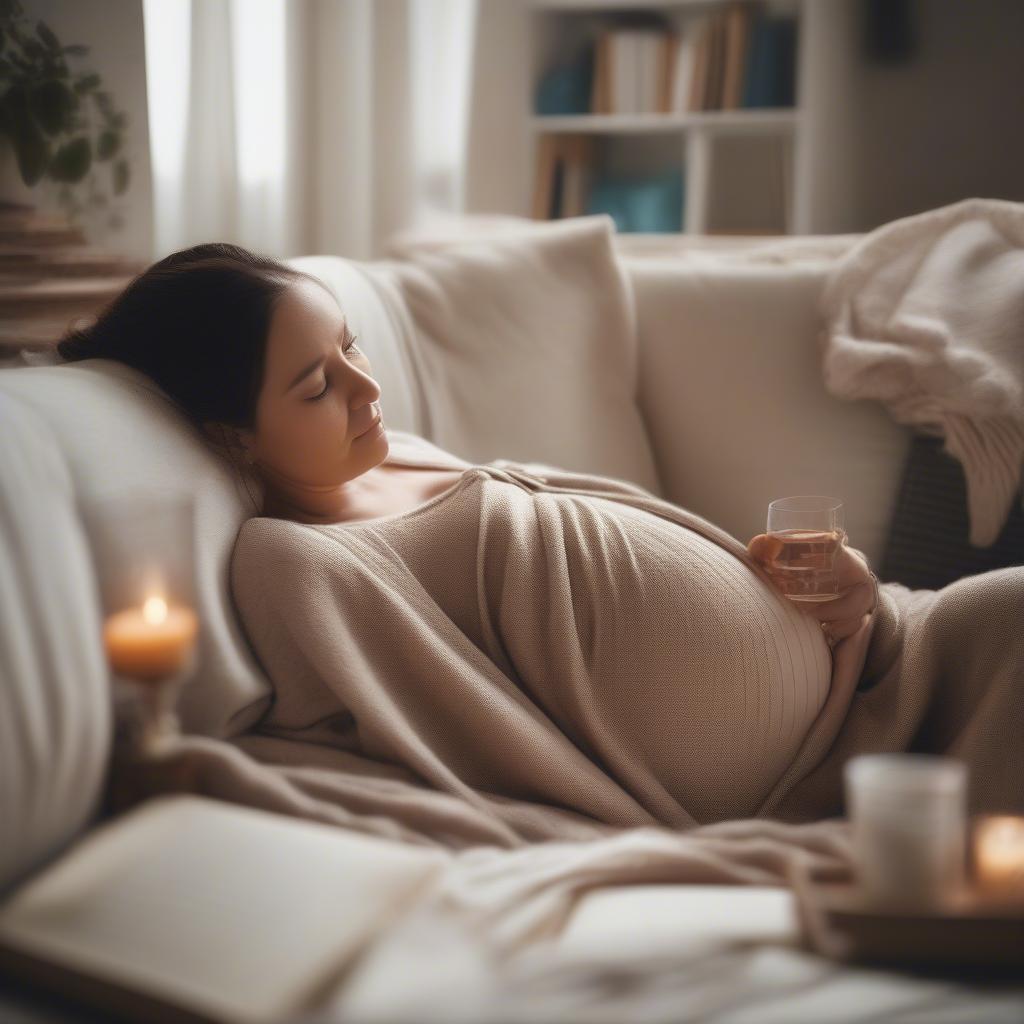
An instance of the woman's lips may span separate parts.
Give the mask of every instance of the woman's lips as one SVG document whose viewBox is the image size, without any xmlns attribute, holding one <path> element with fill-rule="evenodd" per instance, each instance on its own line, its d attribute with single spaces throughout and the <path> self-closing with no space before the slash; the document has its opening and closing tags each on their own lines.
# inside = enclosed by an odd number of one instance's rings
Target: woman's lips
<svg viewBox="0 0 1024 1024">
<path fill-rule="evenodd" d="M 382 418 L 380 413 L 378 412 L 374 420 L 367 429 L 356 436 L 356 440 L 360 439 L 368 435 L 376 429 L 381 423 Z"/>
</svg>

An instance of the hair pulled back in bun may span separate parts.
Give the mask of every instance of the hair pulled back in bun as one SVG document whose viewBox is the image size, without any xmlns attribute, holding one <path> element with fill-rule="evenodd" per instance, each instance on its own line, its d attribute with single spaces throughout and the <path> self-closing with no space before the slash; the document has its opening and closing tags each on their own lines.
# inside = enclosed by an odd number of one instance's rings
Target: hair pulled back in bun
<svg viewBox="0 0 1024 1024">
<path fill-rule="evenodd" d="M 113 359 L 129 365 L 151 377 L 199 427 L 209 420 L 250 429 L 254 426 L 256 404 L 262 384 L 267 340 L 275 302 L 288 286 L 299 279 L 317 280 L 276 260 L 228 243 L 216 242 L 197 245 L 168 255 L 139 274 L 100 314 L 91 326 L 69 329 L 56 347 L 62 359 L 69 362 L 93 358 Z"/>
</svg>

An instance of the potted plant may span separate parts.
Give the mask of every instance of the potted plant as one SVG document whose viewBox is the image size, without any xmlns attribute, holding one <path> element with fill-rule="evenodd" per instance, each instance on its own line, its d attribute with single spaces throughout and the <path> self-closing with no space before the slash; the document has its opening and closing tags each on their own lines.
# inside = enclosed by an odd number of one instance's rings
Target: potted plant
<svg viewBox="0 0 1024 1024">
<path fill-rule="evenodd" d="M 117 228 L 123 222 L 118 210 L 112 208 L 110 196 L 120 196 L 127 190 L 130 179 L 130 165 L 123 152 L 127 116 L 116 107 L 98 72 L 86 69 L 73 69 L 68 62 L 85 56 L 90 48 L 80 44 L 64 45 L 41 19 L 32 26 L 19 0 L 0 0 L 0 143 L 9 167 L 14 157 L 18 180 L 30 190 L 42 183 L 56 189 L 56 199 L 74 222 L 84 214 L 107 214 L 109 226 Z M 5 198 L 12 198 L 8 182 Z"/>
</svg>

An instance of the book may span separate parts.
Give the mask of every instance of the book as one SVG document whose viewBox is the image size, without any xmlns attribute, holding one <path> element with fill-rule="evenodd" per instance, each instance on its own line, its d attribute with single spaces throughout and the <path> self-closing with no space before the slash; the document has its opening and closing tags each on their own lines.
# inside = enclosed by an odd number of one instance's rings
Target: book
<svg viewBox="0 0 1024 1024">
<path fill-rule="evenodd" d="M 673 109 L 673 86 L 679 39 L 679 35 L 675 33 L 666 33 L 661 40 L 658 51 L 657 98 L 657 111 L 664 113 L 671 113 Z"/>
<path fill-rule="evenodd" d="M 633 34 L 624 30 L 612 32 L 611 45 L 610 77 L 611 93 L 611 113 L 615 114 L 634 113 L 636 98 L 635 56 L 634 52 L 635 40 Z"/>
<path fill-rule="evenodd" d="M 563 146 L 559 143 L 556 149 L 555 159 L 552 176 L 550 205 L 547 211 L 545 219 L 553 220 L 562 217 L 563 199 L 565 184 L 566 159 Z"/>
<path fill-rule="evenodd" d="M 610 112 L 609 86 L 610 74 L 610 47 L 611 37 L 609 31 L 601 31 L 595 40 L 594 65 L 591 95 L 591 114 L 606 114 Z"/>
<path fill-rule="evenodd" d="M 795 103 L 796 19 L 790 16 L 768 16 L 761 12 L 754 20 L 743 93 L 743 106 L 751 108 L 764 107 L 791 107 Z"/>
<path fill-rule="evenodd" d="M 673 71 L 672 101 L 670 109 L 674 112 L 683 113 L 690 109 L 689 102 L 690 90 L 693 76 L 694 40 L 695 33 L 687 27 L 682 33 L 676 44 L 676 56 Z"/>
<path fill-rule="evenodd" d="M 537 142 L 535 180 L 532 208 L 532 217 L 537 220 L 544 220 L 548 217 L 551 205 L 551 191 L 557 155 L 557 137 L 546 133 L 539 136 Z"/>
<path fill-rule="evenodd" d="M 437 878 L 449 858 L 445 850 L 412 845 L 192 795 L 168 795 L 150 799 L 93 830 L 12 892 L 0 906 L 0 972 L 107 1012 L 146 1020 L 267 1024 L 313 1009 L 359 954 Z"/>
<path fill-rule="evenodd" d="M 585 135 L 567 137 L 564 153 L 565 164 L 561 216 L 566 217 L 582 216 L 586 213 L 592 160 L 591 139 Z"/>
<path fill-rule="evenodd" d="M 711 31 L 711 15 L 704 14 L 695 21 L 693 30 L 695 34 L 694 51 L 688 102 L 688 110 L 692 112 L 703 110 L 706 91 L 706 83 Z"/>
<path fill-rule="evenodd" d="M 723 77 L 722 109 L 737 109 L 741 107 L 751 25 L 754 15 L 754 9 L 750 3 L 733 3 L 726 13 L 725 52 L 725 63 Z"/>
<path fill-rule="evenodd" d="M 706 74 L 706 92 L 704 98 L 703 110 L 716 110 L 721 108 L 725 44 L 725 11 L 715 11 L 711 16 L 708 62 Z"/>
</svg>

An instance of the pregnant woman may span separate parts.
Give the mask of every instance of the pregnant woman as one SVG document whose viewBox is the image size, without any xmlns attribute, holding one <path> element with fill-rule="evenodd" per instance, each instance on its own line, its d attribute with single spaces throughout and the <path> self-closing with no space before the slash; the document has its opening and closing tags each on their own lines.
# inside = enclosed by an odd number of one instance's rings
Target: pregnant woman
<svg viewBox="0 0 1024 1024">
<path fill-rule="evenodd" d="M 774 539 L 759 534 L 746 547 L 720 528 L 625 481 L 503 460 L 473 465 L 411 433 L 387 429 L 371 367 L 333 295 L 313 277 L 227 244 L 206 244 L 171 255 L 142 274 L 89 330 L 70 333 L 59 349 L 66 360 L 98 356 L 122 360 L 150 375 L 224 453 L 253 467 L 263 484 L 262 513 L 242 525 L 232 559 L 231 588 L 250 641 L 274 686 L 274 701 L 256 730 L 263 736 L 367 758 L 469 802 L 529 839 L 550 834 L 537 807 L 615 826 L 660 824 L 677 827 L 771 812 L 797 776 L 807 774 L 837 731 L 861 672 L 879 604 L 878 584 L 860 552 L 844 547 L 837 564 L 841 597 L 819 605 L 797 605 L 773 582 Z"/>
</svg>

